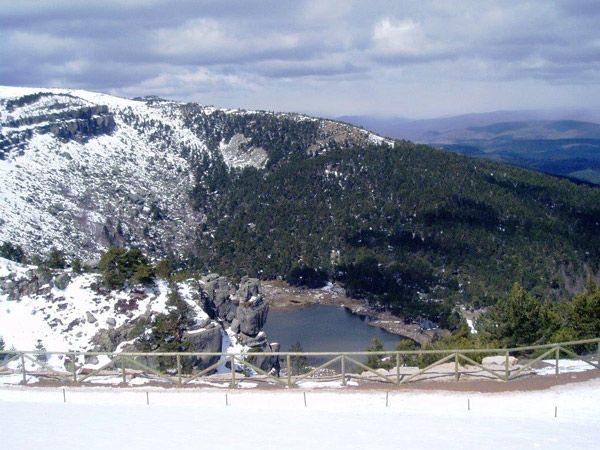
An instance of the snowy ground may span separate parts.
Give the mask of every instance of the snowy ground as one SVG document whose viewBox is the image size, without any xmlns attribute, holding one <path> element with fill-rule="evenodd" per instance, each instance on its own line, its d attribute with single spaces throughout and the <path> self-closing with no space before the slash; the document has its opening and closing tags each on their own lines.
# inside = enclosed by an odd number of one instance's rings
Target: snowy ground
<svg viewBox="0 0 600 450">
<path fill-rule="evenodd" d="M 225 447 L 275 449 L 325 448 L 364 449 L 422 448 L 479 449 L 487 447 L 498 449 L 533 448 L 556 449 L 598 449 L 600 404 L 600 379 L 557 387 L 544 391 L 491 394 L 456 392 L 390 392 L 388 408 L 384 391 L 360 393 L 323 391 L 306 393 L 306 407 L 302 390 L 279 392 L 231 391 L 227 393 L 203 390 L 185 391 L 154 388 L 149 393 L 147 406 L 146 391 L 102 388 L 66 389 L 66 404 L 61 389 L 0 388 L 0 421 L 3 441 L 13 449 L 43 448 L 48 450 L 69 448 L 104 449 L 134 448 L 157 449 L 184 448 L 221 448 Z"/>
</svg>

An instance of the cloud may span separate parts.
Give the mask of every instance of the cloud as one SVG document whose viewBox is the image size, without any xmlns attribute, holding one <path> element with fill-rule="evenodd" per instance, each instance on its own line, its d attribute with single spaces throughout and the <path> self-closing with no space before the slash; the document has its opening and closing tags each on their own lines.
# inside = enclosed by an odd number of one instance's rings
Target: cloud
<svg viewBox="0 0 600 450">
<path fill-rule="evenodd" d="M 379 21 L 375 24 L 372 37 L 374 45 L 374 49 L 377 53 L 387 55 L 407 55 L 411 56 L 420 55 L 428 51 L 429 44 L 427 43 L 420 24 L 411 19 L 405 19 L 398 21 L 393 21 L 387 18 Z"/>
<path fill-rule="evenodd" d="M 185 61 L 194 61 L 201 64 L 208 64 L 239 61 L 246 61 L 250 59 L 259 59 L 280 54 L 293 53 L 300 45 L 302 36 L 292 33 L 270 32 L 248 35 L 244 31 L 232 26 L 228 26 L 213 19 L 197 19 L 186 22 L 177 28 L 164 28 L 159 30 L 153 39 L 155 47 L 157 53 L 167 57 L 184 58 Z"/>
<path fill-rule="evenodd" d="M 0 10 L 0 28 L 4 31 L 0 43 L 0 84 L 50 85 L 72 86 L 135 96 L 153 94 L 185 100 L 197 100 L 266 109 L 331 110 L 344 107 L 382 111 L 408 107 L 404 99 L 423 100 L 434 116 L 444 100 L 450 105 L 479 105 L 478 99 L 469 99 L 459 92 L 476 92 L 480 98 L 485 85 L 490 89 L 490 97 L 506 108 L 506 90 L 500 98 L 501 84 L 536 92 L 536 101 L 563 101 L 575 92 L 581 97 L 571 99 L 591 105 L 600 102 L 600 33 L 596 22 L 600 11 L 597 1 L 562 1 L 484 2 L 473 0 L 451 3 L 432 0 L 373 0 L 369 2 L 325 0 L 264 0 L 252 3 L 246 0 L 109 0 L 102 2 L 20 0 L 6 3 Z M 527 98 L 527 92 L 510 97 L 517 109 L 519 98 Z M 435 102 L 431 92 L 438 93 L 441 101 Z"/>
<path fill-rule="evenodd" d="M 119 95 L 135 96 L 142 92 L 146 95 L 157 95 L 162 97 L 185 100 L 189 100 L 190 95 L 196 97 L 200 94 L 210 92 L 233 91 L 245 91 L 255 89 L 254 84 L 246 77 L 230 74 L 217 73 L 205 68 L 189 69 L 174 68 L 162 67 L 162 72 L 155 76 L 145 79 L 134 85 L 123 88 L 112 89 L 112 92 Z"/>
<path fill-rule="evenodd" d="M 13 56 L 24 51 L 36 57 L 42 57 L 55 56 L 66 53 L 76 51 L 77 45 L 75 40 L 46 33 L 39 33 L 19 30 L 8 34 L 6 37 L 6 47 L 2 47 L 8 50 L 12 49 L 16 50 Z"/>
</svg>

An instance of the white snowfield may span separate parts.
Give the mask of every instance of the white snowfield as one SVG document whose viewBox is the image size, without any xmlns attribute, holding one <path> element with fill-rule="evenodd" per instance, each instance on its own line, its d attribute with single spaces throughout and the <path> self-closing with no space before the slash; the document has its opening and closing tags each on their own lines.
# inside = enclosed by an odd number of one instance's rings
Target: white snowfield
<svg viewBox="0 0 600 450">
<path fill-rule="evenodd" d="M 49 450 L 70 448 L 101 449 L 199 449 L 222 448 L 299 449 L 394 449 L 398 448 L 493 449 L 597 449 L 600 436 L 598 421 L 600 414 L 600 379 L 556 387 L 548 390 L 492 394 L 467 392 L 415 391 L 390 392 L 386 408 L 386 393 L 381 391 L 362 392 L 312 391 L 306 393 L 306 407 L 302 389 L 281 392 L 251 391 L 223 391 L 158 389 L 140 391 L 99 388 L 65 388 L 65 398 L 60 388 L 0 388 L 0 420 L 3 442 L 14 450 L 43 448 Z"/>
</svg>

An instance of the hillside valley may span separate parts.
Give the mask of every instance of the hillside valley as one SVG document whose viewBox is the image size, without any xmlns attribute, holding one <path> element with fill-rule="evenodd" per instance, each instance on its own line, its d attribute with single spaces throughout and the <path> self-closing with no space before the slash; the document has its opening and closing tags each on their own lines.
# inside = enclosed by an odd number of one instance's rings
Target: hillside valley
<svg viewBox="0 0 600 450">
<path fill-rule="evenodd" d="M 8 248 L 22 249 L 23 260 L 40 264 L 52 250 L 62 253 L 70 265 L 76 259 L 93 268 L 106 250 L 117 247 L 142 249 L 154 263 L 166 258 L 178 273 L 208 274 L 216 271 L 237 281 L 246 275 L 265 280 L 282 279 L 294 286 L 318 288 L 335 281 L 353 298 L 365 300 L 371 307 L 407 317 L 432 319 L 443 328 L 456 329 L 460 320 L 456 305 L 483 308 L 506 296 L 516 281 L 540 299 L 556 300 L 583 290 L 588 277 L 598 276 L 600 256 L 600 190 L 503 164 L 440 151 L 428 146 L 386 139 L 366 130 L 335 121 L 295 114 L 236 110 L 169 101 L 153 97 L 130 100 L 86 91 L 0 87 L 0 240 Z"/>
</svg>

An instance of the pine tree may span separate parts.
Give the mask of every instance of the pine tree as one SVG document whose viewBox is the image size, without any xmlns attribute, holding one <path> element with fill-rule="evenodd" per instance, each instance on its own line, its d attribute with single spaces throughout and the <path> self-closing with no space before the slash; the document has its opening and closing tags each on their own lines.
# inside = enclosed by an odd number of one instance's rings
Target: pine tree
<svg viewBox="0 0 600 450">
<path fill-rule="evenodd" d="M 43 363 L 47 362 L 47 358 L 46 349 L 41 340 L 42 339 L 38 339 L 35 347 L 36 351 L 41 353 L 36 355 L 36 360 Z"/>
<path fill-rule="evenodd" d="M 64 269 L 66 264 L 64 256 L 62 252 L 57 249 L 53 247 L 50 251 L 47 258 L 46 263 L 46 267 L 53 269 Z"/>
<path fill-rule="evenodd" d="M 302 355 L 293 355 L 290 357 L 291 369 L 291 375 L 300 375 L 308 372 L 310 368 L 308 360 L 306 356 Z M 289 352 L 295 352 L 300 353 L 305 352 L 300 342 L 296 342 L 290 347 Z"/>
<path fill-rule="evenodd" d="M 16 262 L 23 263 L 25 262 L 25 254 L 22 248 L 9 242 L 3 242 L 0 246 L 0 257 L 2 257 Z"/>
<path fill-rule="evenodd" d="M 74 274 L 81 274 L 83 271 L 83 266 L 81 260 L 78 258 L 74 258 L 71 262 L 71 267 Z"/>
<path fill-rule="evenodd" d="M 371 354 L 373 355 L 368 355 L 367 362 L 367 366 L 373 369 L 383 368 L 385 364 L 382 361 L 382 355 Z M 370 346 L 365 350 L 368 352 L 380 352 L 385 350 L 382 341 L 377 337 L 373 337 Z"/>
</svg>

